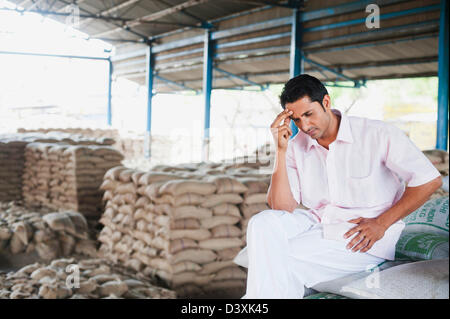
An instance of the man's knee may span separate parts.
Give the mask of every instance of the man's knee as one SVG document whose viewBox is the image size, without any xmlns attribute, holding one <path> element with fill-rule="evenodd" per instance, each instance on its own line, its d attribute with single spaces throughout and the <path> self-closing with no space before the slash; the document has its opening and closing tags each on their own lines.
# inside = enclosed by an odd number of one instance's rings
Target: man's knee
<svg viewBox="0 0 450 319">
<path fill-rule="evenodd" d="M 270 210 L 265 210 L 260 212 L 256 214 L 251 217 L 248 223 L 248 229 L 259 229 L 264 228 L 269 225 L 274 224 L 274 220 L 279 217 L 279 215 L 283 213 L 283 211 L 279 210 L 274 210 L 268 209 Z"/>
</svg>

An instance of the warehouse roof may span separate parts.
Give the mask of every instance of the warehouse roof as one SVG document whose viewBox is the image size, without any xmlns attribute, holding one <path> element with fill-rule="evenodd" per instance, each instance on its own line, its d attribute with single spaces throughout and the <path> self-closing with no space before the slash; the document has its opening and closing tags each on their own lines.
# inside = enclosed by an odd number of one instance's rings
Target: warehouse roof
<svg viewBox="0 0 450 319">
<path fill-rule="evenodd" d="M 155 57 L 156 74 L 154 87 L 158 93 L 188 89 L 201 90 L 203 74 L 203 43 L 206 29 L 210 29 L 215 43 L 214 74 L 213 88 L 225 88 L 286 82 L 289 76 L 293 6 L 298 5 L 295 1 L 269 0 L 115 0 L 108 1 L 78 0 L 80 22 L 79 29 L 94 38 L 101 38 L 116 45 L 116 54 L 112 58 L 115 76 L 125 77 L 141 84 L 145 83 L 147 45 L 151 43 Z M 324 81 L 349 80 L 357 81 L 437 75 L 438 64 L 439 0 L 380 0 L 374 1 L 334 0 L 314 1 L 305 1 L 301 16 L 303 32 L 302 47 L 306 72 Z M 61 21 L 66 21 L 73 7 L 70 1 L 62 0 L 48 1 L 12 1 L 30 11 L 43 12 Z M 374 2 L 380 7 L 380 28 L 368 29 L 365 23 L 367 17 L 366 6 Z"/>
</svg>

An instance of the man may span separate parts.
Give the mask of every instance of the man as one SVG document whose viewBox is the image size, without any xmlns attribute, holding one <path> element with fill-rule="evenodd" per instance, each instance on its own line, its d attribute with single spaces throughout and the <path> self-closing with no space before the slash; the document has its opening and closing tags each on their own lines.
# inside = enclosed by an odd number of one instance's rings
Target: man
<svg viewBox="0 0 450 319">
<path fill-rule="evenodd" d="M 403 132 L 394 126 L 380 121 L 348 116 L 331 107 L 331 100 L 326 89 L 319 80 L 305 73 L 288 81 L 281 94 L 280 101 L 284 111 L 278 114 L 271 127 L 277 150 L 273 173 L 266 200 L 271 208 L 253 216 L 248 223 L 247 236 L 247 247 L 242 250 L 235 259 L 235 263 L 248 267 L 247 289 L 244 298 L 303 298 L 305 287 L 312 287 L 316 284 L 372 268 L 387 259 L 392 261 L 395 256 L 395 246 L 405 225 L 402 219 L 425 203 L 433 192 L 442 185 L 440 174 L 431 163 Z M 289 140 L 292 132 L 289 126 L 291 119 L 299 129 L 298 135 Z M 311 209 L 297 209 L 300 203 Z"/>
</svg>

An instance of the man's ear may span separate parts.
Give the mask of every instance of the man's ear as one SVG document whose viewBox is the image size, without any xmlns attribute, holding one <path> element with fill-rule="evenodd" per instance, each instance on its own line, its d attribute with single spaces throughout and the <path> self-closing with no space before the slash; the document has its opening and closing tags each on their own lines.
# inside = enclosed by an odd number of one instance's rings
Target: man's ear
<svg viewBox="0 0 450 319">
<path fill-rule="evenodd" d="M 331 100 L 329 95 L 327 94 L 326 94 L 323 99 L 322 104 L 324 106 L 325 110 L 330 109 L 331 105 Z"/>
</svg>

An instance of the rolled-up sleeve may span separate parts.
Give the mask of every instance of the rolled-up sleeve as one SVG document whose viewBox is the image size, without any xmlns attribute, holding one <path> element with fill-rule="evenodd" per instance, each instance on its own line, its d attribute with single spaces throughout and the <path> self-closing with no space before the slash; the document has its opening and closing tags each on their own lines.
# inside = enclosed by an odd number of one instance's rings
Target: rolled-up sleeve
<svg viewBox="0 0 450 319">
<path fill-rule="evenodd" d="M 288 178 L 292 195 L 299 205 L 301 201 L 301 194 L 299 176 L 297 168 L 296 159 L 295 159 L 293 147 L 294 147 L 293 140 L 290 140 L 287 147 L 286 156 L 286 165 Z"/>
<path fill-rule="evenodd" d="M 440 176 L 439 172 L 418 147 L 413 143 L 403 131 L 391 124 L 387 124 L 385 127 L 386 150 L 385 159 L 385 165 L 392 171 L 405 181 L 407 187 L 414 187 L 422 185 Z"/>
</svg>

